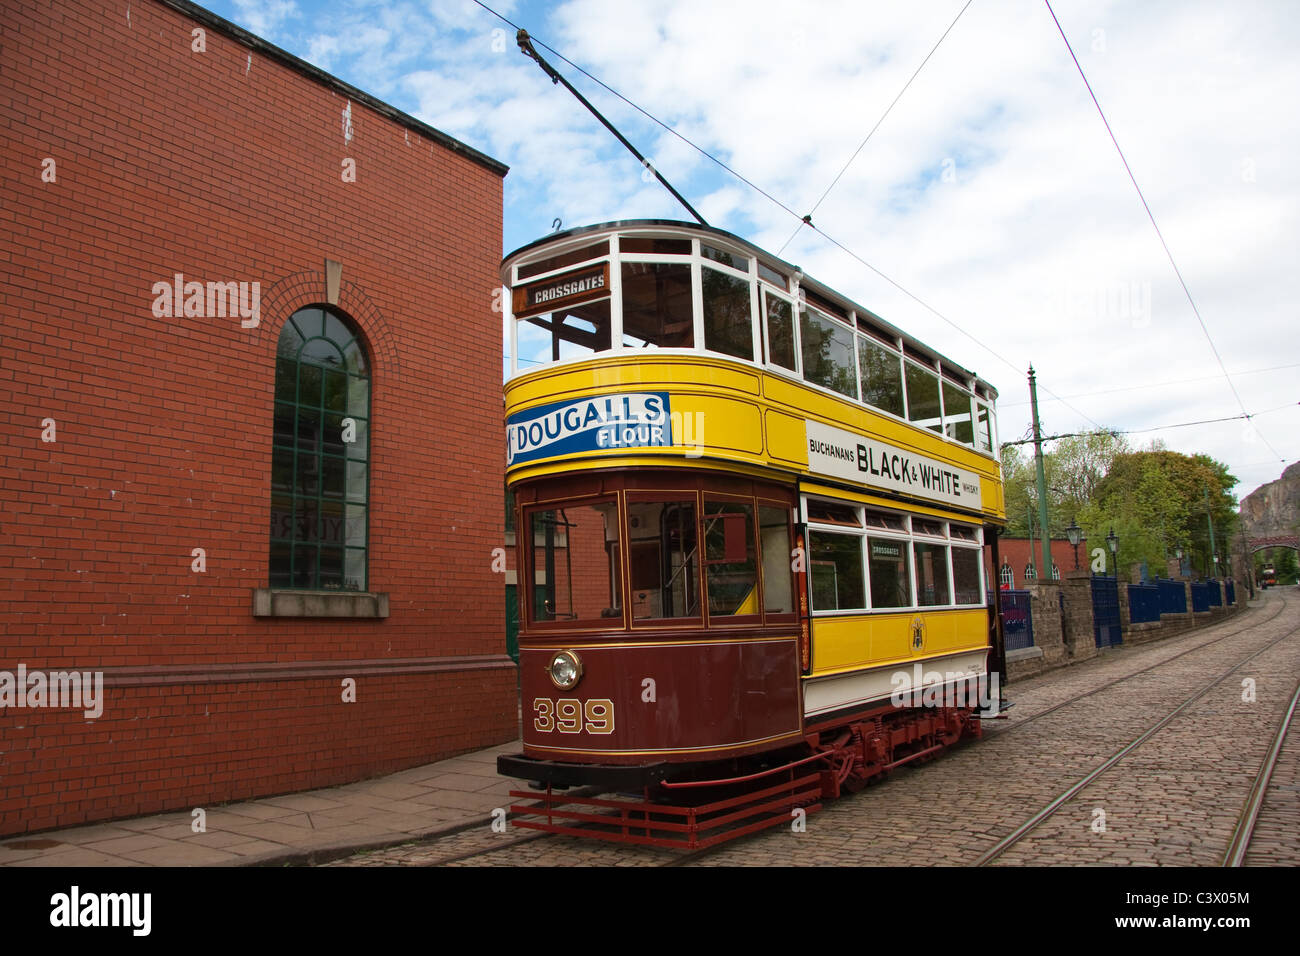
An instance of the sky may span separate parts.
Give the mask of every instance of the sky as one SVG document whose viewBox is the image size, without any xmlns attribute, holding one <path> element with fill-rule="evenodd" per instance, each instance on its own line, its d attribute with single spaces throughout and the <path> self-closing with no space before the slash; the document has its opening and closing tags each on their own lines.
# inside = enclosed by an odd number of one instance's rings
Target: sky
<svg viewBox="0 0 1300 956">
<path fill-rule="evenodd" d="M 1300 3 L 1056 0 L 1051 3 L 1173 257 L 1173 266 L 1044 0 L 927 0 L 915 3 L 682 0 L 485 1 L 489 7 L 635 103 L 659 125 L 539 46 L 539 50 L 631 140 L 708 221 L 782 257 L 984 378 L 999 390 L 999 431 L 1004 442 L 1029 435 L 1028 365 L 1036 369 L 1044 434 L 1059 435 L 1096 427 L 1125 430 L 1137 447 L 1158 439 L 1175 452 L 1208 454 L 1230 466 L 1241 498 L 1300 457 L 1300 119 Z M 503 254 L 554 231 L 621 218 L 692 218 L 577 101 L 517 50 L 513 28 L 471 0 L 207 0 L 207 8 L 506 164 Z M 763 191 L 725 171 L 710 154 Z"/>
</svg>

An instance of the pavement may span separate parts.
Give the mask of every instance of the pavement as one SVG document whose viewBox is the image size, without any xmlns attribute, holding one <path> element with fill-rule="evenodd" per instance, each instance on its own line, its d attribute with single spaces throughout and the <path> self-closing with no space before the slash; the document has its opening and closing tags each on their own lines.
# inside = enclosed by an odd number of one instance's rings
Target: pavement
<svg viewBox="0 0 1300 956">
<path fill-rule="evenodd" d="M 205 816 L 203 832 L 196 831 L 193 809 L 16 836 L 0 841 L 0 866 L 250 866 L 318 864 L 366 850 L 394 846 L 490 823 L 493 809 L 509 806 L 508 791 L 521 783 L 496 774 L 496 759 L 499 754 L 520 752 L 517 741 L 372 779 L 346 785 L 202 808 Z"/>
</svg>

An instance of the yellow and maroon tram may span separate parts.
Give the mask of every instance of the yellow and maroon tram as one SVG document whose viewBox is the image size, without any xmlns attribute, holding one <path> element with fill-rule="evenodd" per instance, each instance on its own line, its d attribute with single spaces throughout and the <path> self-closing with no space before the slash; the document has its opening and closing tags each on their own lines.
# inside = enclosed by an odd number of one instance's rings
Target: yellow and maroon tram
<svg viewBox="0 0 1300 956">
<path fill-rule="evenodd" d="M 627 221 L 560 232 L 510 254 L 502 264 L 510 363 L 505 389 L 508 486 L 513 492 L 521 623 L 519 637 L 524 752 L 499 759 L 499 770 L 541 789 L 540 802 L 514 808 L 518 824 L 640 842 L 704 845 L 727 822 L 743 831 L 788 820 L 791 806 L 811 804 L 978 732 L 982 699 L 953 692 L 986 684 L 999 659 L 981 551 L 1005 522 L 992 386 L 795 267 L 722 230 L 680 222 Z M 643 803 L 570 795 L 564 788 L 584 786 L 641 795 Z"/>
</svg>

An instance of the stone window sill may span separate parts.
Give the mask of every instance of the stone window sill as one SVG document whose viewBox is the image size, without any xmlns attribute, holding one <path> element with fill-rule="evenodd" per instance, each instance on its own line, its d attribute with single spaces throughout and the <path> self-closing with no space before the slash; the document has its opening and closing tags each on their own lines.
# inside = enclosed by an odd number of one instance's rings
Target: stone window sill
<svg viewBox="0 0 1300 956">
<path fill-rule="evenodd" d="M 389 617 L 389 595 L 385 593 L 278 589 L 254 589 L 252 614 L 256 617 L 343 618 L 378 619 Z"/>
</svg>

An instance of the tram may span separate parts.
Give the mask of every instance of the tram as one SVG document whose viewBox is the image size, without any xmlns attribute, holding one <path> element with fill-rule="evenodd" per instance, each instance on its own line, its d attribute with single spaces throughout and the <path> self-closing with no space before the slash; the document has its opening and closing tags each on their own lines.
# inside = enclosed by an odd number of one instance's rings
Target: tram
<svg viewBox="0 0 1300 956">
<path fill-rule="evenodd" d="M 507 486 L 512 493 L 520 601 L 519 658 L 523 726 L 522 753 L 500 757 L 498 771 L 532 784 L 540 802 L 513 807 L 518 825 L 649 843 L 707 843 L 704 809 L 753 829 L 789 820 L 790 805 L 809 806 L 980 731 L 981 702 L 952 694 L 1003 669 L 983 551 L 1006 522 L 995 425 L 996 392 L 990 384 L 788 263 L 725 231 L 682 221 L 636 220 L 572 229 L 529 244 L 505 257 Z M 637 826 L 629 828 L 627 803 L 568 795 L 564 788 L 584 786 L 642 795 Z M 602 813 L 624 822 L 594 827 Z"/>
</svg>

